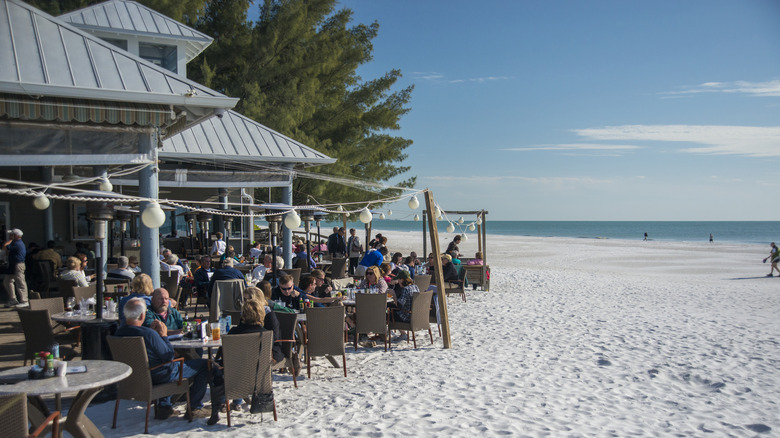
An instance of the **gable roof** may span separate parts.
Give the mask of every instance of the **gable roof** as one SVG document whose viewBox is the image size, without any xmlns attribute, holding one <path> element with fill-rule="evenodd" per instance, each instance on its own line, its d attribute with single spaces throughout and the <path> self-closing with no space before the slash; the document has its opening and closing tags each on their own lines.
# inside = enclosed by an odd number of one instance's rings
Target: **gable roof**
<svg viewBox="0 0 780 438">
<path fill-rule="evenodd" d="M 162 159 L 173 159 L 186 161 L 207 159 L 212 162 L 233 163 L 244 166 L 251 162 L 274 163 L 286 163 L 316 165 L 336 163 L 336 159 L 331 158 L 299 142 L 281 134 L 247 117 L 232 111 L 227 111 L 222 118 L 213 117 L 203 122 L 164 140 L 158 156 Z"/>
<path fill-rule="evenodd" d="M 111 0 L 61 15 L 58 18 L 79 28 L 84 29 L 104 31 L 128 35 L 149 36 L 158 39 L 162 38 L 185 42 L 187 61 L 192 60 L 213 42 L 213 38 L 187 26 L 150 8 L 131 0 Z"/>
<path fill-rule="evenodd" d="M 227 96 L 157 66 L 67 24 L 19 0 L 0 0 L 0 92 L 28 95 L 101 100 L 136 103 L 173 105 L 187 108 L 188 117 L 199 118 L 213 114 L 215 109 L 228 109 L 234 107 L 238 100 Z"/>
</svg>

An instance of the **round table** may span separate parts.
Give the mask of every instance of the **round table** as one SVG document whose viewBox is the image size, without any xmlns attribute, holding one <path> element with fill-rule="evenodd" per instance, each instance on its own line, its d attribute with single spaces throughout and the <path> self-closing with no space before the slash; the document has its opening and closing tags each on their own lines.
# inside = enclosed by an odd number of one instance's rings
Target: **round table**
<svg viewBox="0 0 780 438">
<path fill-rule="evenodd" d="M 77 311 L 72 312 L 62 312 L 51 315 L 51 319 L 58 322 L 69 323 L 79 323 L 87 321 L 92 321 L 96 319 L 96 315 L 93 311 L 87 315 L 83 315 Z M 114 312 L 109 315 L 104 310 L 103 315 L 103 320 L 110 321 L 118 321 L 118 313 Z"/>
<path fill-rule="evenodd" d="M 0 378 L 25 379 L 11 385 L 0 385 L 0 394 L 11 394 L 26 393 L 28 397 L 28 414 L 33 425 L 41 424 L 48 415 L 48 410 L 41 397 L 45 395 L 78 392 L 69 410 L 62 429 L 67 431 L 75 437 L 103 437 L 100 431 L 85 414 L 86 409 L 91 401 L 104 386 L 123 380 L 132 373 L 131 367 L 121 362 L 96 360 L 85 360 L 81 361 L 68 362 L 69 367 L 80 366 L 86 366 L 86 372 L 82 373 L 69 374 L 65 376 L 34 380 L 27 380 L 28 366 L 14 368 L 0 372 Z"/>
</svg>

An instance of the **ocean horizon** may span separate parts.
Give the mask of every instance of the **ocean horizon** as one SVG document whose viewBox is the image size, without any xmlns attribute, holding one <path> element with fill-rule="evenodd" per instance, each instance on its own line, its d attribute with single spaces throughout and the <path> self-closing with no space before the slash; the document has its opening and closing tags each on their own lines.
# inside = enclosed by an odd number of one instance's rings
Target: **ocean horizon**
<svg viewBox="0 0 780 438">
<path fill-rule="evenodd" d="M 765 244 L 780 239 L 780 221 L 502 221 L 498 220 L 492 221 L 488 218 L 486 229 L 487 234 L 498 235 L 544 237 L 560 237 L 602 239 L 644 240 L 644 233 L 648 233 L 648 240 L 692 242 L 708 242 L 711 233 L 715 242 Z M 372 232 L 391 231 L 422 232 L 422 221 L 418 222 L 404 220 L 376 219 L 372 223 Z M 468 231 L 470 221 L 460 225 L 455 223 L 455 232 L 475 235 L 476 231 Z M 342 224 L 334 222 L 321 222 L 322 234 L 328 234 L 331 227 Z M 447 221 L 437 221 L 439 234 L 446 235 Z M 361 230 L 365 229 L 362 223 L 349 221 L 347 226 Z"/>
</svg>

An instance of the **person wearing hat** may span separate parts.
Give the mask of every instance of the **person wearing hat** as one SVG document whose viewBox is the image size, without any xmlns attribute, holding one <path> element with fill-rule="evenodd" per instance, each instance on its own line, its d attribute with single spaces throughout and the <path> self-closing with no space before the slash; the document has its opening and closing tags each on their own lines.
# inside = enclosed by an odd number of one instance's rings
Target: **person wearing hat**
<svg viewBox="0 0 780 438">
<path fill-rule="evenodd" d="M 398 283 L 395 296 L 392 303 L 387 306 L 392 309 L 391 317 L 396 321 L 410 322 L 411 318 L 411 307 L 414 294 L 420 292 L 418 287 L 414 283 L 408 271 L 401 270 L 397 275 L 395 279 Z"/>
</svg>

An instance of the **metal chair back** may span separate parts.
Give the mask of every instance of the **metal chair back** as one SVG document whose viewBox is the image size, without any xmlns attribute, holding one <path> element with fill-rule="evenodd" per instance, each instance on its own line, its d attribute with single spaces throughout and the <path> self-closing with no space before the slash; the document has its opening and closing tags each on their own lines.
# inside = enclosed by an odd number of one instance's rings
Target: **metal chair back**
<svg viewBox="0 0 780 438">
<path fill-rule="evenodd" d="M 311 378 L 311 359 L 313 356 L 336 355 L 341 355 L 343 360 L 344 376 L 347 377 L 346 362 L 344 340 L 345 322 L 344 324 L 345 311 L 343 306 L 333 306 L 331 307 L 315 307 L 306 309 L 307 327 L 306 352 L 307 372 L 309 378 Z"/>
</svg>

